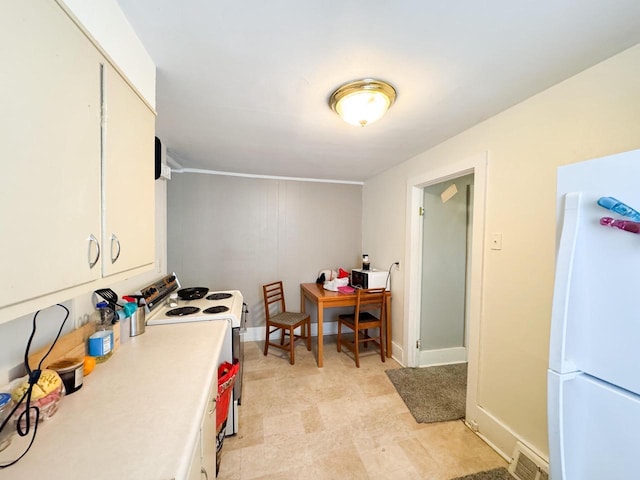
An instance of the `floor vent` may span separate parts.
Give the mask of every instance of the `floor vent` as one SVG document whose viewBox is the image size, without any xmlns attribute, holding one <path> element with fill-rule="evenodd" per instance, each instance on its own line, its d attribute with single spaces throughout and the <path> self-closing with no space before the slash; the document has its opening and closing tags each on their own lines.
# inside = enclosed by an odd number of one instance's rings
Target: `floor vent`
<svg viewBox="0 0 640 480">
<path fill-rule="evenodd" d="M 531 450 L 519 442 L 517 442 L 512 460 L 509 466 L 509 472 L 518 480 L 548 480 L 548 466 L 546 462 Z"/>
</svg>

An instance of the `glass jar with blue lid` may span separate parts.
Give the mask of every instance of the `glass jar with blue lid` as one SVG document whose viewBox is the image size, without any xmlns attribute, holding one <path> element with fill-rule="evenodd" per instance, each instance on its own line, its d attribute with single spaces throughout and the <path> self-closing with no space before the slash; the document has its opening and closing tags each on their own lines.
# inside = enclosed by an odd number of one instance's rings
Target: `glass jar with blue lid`
<svg viewBox="0 0 640 480">
<path fill-rule="evenodd" d="M 2 392 L 0 395 L 0 425 L 4 424 L 6 419 L 11 414 L 14 403 L 10 394 Z M 0 432 L 0 451 L 4 450 L 11 442 L 11 437 L 15 430 L 13 421 L 9 420 Z"/>
</svg>

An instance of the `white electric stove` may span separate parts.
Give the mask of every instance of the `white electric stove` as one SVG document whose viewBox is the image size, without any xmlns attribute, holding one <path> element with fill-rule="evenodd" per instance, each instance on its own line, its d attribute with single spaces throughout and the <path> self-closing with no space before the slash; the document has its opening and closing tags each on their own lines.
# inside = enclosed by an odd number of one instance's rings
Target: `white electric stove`
<svg viewBox="0 0 640 480">
<path fill-rule="evenodd" d="M 241 400 L 244 351 L 241 336 L 246 329 L 246 318 L 247 310 L 241 292 L 237 290 L 211 291 L 205 287 L 193 287 L 181 288 L 177 275 L 173 272 L 141 290 L 141 294 L 144 298 L 147 308 L 146 323 L 147 327 L 179 323 L 206 321 L 228 321 L 229 325 L 221 354 L 220 363 L 227 362 L 231 363 L 235 360 L 240 361 L 240 370 L 234 387 L 233 400 L 230 404 L 226 432 L 227 436 L 238 433 L 238 406 Z"/>
</svg>

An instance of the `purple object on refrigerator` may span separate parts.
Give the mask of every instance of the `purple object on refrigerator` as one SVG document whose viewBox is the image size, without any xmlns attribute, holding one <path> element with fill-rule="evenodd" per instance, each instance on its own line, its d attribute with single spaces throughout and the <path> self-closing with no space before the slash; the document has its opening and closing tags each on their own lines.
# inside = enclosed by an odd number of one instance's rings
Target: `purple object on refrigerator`
<svg viewBox="0 0 640 480">
<path fill-rule="evenodd" d="M 599 224 L 603 211 L 597 199 L 610 195 L 640 206 L 640 150 L 560 167 L 558 171 L 558 243 L 550 338 L 550 352 L 548 376 L 548 418 L 550 465 L 550 479 L 555 480 L 590 480 L 639 478 L 637 457 L 640 447 L 640 316 L 636 300 L 640 291 L 640 237 L 615 228 L 605 228 Z"/>
</svg>

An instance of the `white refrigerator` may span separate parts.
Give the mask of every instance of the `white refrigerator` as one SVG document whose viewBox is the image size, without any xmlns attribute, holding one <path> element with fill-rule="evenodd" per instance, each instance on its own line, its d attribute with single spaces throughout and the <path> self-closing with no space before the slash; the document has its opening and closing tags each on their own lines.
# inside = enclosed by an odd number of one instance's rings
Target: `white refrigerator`
<svg viewBox="0 0 640 480">
<path fill-rule="evenodd" d="M 620 221 L 633 221 L 633 217 L 626 217 L 597 204 L 600 197 L 612 197 L 635 209 L 640 209 L 640 149 L 607 157 L 565 166 L 558 169 L 558 244 L 550 337 L 550 352 L 548 376 L 548 419 L 550 462 L 550 479 L 555 480 L 616 480 L 640 478 L 640 235 L 600 223 L 603 216 Z M 631 229 L 640 231 L 635 224 L 627 224 Z M 611 205 L 616 201 L 602 202 Z"/>
</svg>

